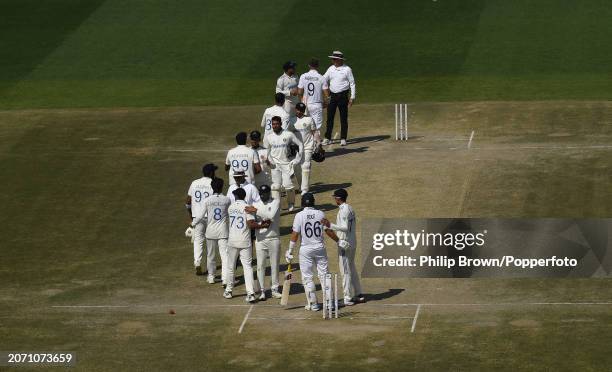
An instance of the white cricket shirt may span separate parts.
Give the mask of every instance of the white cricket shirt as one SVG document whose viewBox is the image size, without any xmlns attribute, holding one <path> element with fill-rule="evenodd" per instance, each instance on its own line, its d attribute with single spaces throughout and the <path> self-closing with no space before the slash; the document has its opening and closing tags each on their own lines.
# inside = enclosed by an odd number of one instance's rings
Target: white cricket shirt
<svg viewBox="0 0 612 372">
<path fill-rule="evenodd" d="M 308 104 L 323 103 L 323 89 L 328 89 L 328 85 L 326 80 L 316 69 L 312 69 L 304 74 L 300 76 L 298 88 L 304 89 L 304 97 L 306 97 L 306 103 Z"/>
<path fill-rule="evenodd" d="M 244 171 L 246 176 L 246 181 L 250 183 L 254 181 L 254 164 L 259 164 L 259 157 L 255 154 L 251 148 L 244 145 L 238 145 L 228 151 L 226 158 L 226 165 L 230 165 L 229 172 L 229 183 L 234 185 L 235 181 L 233 175 L 235 172 Z"/>
<path fill-rule="evenodd" d="M 350 94 L 351 99 L 355 99 L 356 89 L 355 79 L 353 75 L 352 70 L 349 66 L 344 65 L 337 67 L 333 65 L 328 68 L 328 69 L 324 75 L 324 77 L 328 84 L 329 88 L 332 93 L 339 93 L 346 90 L 350 88 L 351 93 Z"/>
<path fill-rule="evenodd" d="M 292 228 L 294 232 L 300 233 L 301 242 L 299 246 L 309 248 L 318 248 L 324 246 L 324 227 L 320 221 L 325 217 L 324 212 L 310 207 L 306 207 L 295 216 Z"/>
<path fill-rule="evenodd" d="M 248 205 L 244 201 L 240 200 L 231 204 L 228 209 L 229 227 L 228 246 L 236 248 L 251 248 L 251 234 L 247 222 L 249 220 L 254 220 L 254 216 L 245 212 L 244 208 Z"/>
</svg>

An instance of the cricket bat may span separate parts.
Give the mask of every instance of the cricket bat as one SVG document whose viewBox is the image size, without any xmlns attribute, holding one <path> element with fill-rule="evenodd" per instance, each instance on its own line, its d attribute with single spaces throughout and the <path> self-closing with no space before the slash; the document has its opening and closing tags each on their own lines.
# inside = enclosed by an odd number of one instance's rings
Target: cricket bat
<svg viewBox="0 0 612 372">
<path fill-rule="evenodd" d="M 283 283 L 283 287 L 281 300 L 280 301 L 280 305 L 286 306 L 288 304 L 288 300 L 290 292 L 291 282 L 292 276 L 291 267 L 291 263 L 289 263 L 288 266 L 287 270 L 285 273 L 285 279 Z"/>
</svg>

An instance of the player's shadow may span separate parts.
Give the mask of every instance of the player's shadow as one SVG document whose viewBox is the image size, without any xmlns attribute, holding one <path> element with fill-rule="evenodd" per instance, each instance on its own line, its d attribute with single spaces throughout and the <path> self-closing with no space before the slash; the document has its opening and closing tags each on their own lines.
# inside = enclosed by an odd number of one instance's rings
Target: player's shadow
<svg viewBox="0 0 612 372">
<path fill-rule="evenodd" d="M 327 204 L 316 204 L 316 209 L 326 212 L 334 209 L 338 207 L 337 206 L 330 203 L 325 203 Z M 292 211 L 288 211 L 286 210 L 281 213 L 281 215 L 285 216 L 290 215 L 294 215 L 298 213 L 302 210 L 301 208 L 297 208 Z M 286 227 L 281 226 L 280 229 L 280 234 L 283 235 L 291 233 L 291 227 L 284 226 Z"/>
<path fill-rule="evenodd" d="M 345 155 L 353 153 L 362 153 L 366 152 L 369 148 L 368 146 L 364 146 L 360 147 L 354 148 L 349 147 L 345 147 L 335 148 L 335 149 L 325 153 L 325 158 L 329 158 L 337 156 Z"/>
<path fill-rule="evenodd" d="M 402 293 L 406 289 L 390 289 L 385 292 L 373 294 L 369 294 L 365 293 L 364 294 L 365 297 L 367 302 L 374 301 L 380 301 L 393 297 Z"/>
<path fill-rule="evenodd" d="M 346 142 L 350 145 L 355 144 L 366 142 L 379 142 L 390 138 L 390 136 L 388 135 L 378 135 L 374 136 L 366 136 L 362 137 L 352 138 Z"/>
<path fill-rule="evenodd" d="M 332 184 L 326 184 L 319 182 L 315 183 L 310 186 L 310 191 L 315 194 L 320 193 L 331 191 L 342 188 L 346 189 L 352 186 L 352 183 L 348 182 Z"/>
</svg>

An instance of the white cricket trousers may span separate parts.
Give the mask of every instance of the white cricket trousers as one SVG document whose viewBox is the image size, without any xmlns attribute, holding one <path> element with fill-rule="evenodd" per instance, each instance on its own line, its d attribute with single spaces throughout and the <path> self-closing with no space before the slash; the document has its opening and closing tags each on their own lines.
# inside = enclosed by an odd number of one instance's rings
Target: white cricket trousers
<svg viewBox="0 0 612 372">
<path fill-rule="evenodd" d="M 355 263 L 355 257 L 356 247 L 351 246 L 348 250 L 344 250 L 338 249 L 338 254 L 339 270 L 342 275 L 342 280 L 344 296 L 345 300 L 350 300 L 355 296 L 362 293 L 362 290 L 358 273 Z"/>
<path fill-rule="evenodd" d="M 308 303 L 311 304 L 317 303 L 316 292 L 316 287 L 313 279 L 315 267 L 318 275 L 320 284 L 323 286 L 326 274 L 328 273 L 328 260 L 327 253 L 324 246 L 313 247 L 301 246 L 299 253 L 299 260 L 301 277 Z"/>
<path fill-rule="evenodd" d="M 206 224 L 202 222 L 196 225 L 193 230 L 194 238 L 193 244 L 194 252 L 194 267 L 201 266 L 201 262 L 203 257 L 204 244 L 205 240 Z M 210 275 L 215 275 L 216 263 L 215 261 L 216 257 L 215 249 L 210 247 L 207 243 L 207 260 L 206 264 L 208 273 Z"/>
<path fill-rule="evenodd" d="M 323 121 L 323 108 L 321 103 L 310 103 L 308 104 L 307 105 L 307 109 L 308 113 L 313 119 L 316 125 L 317 131 L 321 128 Z"/>
<path fill-rule="evenodd" d="M 247 294 L 254 294 L 254 284 L 252 264 L 252 250 L 250 246 L 246 248 L 238 248 L 228 245 L 228 266 L 226 284 L 226 290 L 231 292 L 234 284 L 237 258 L 240 257 L 243 268 L 245 283 Z"/>
<path fill-rule="evenodd" d="M 261 290 L 261 291 L 265 291 L 265 278 L 266 258 L 269 258 L 271 270 L 271 290 L 278 290 L 279 284 L 279 267 L 280 245 L 280 240 L 277 238 L 260 241 L 256 241 L 255 245 L 256 249 L 257 263 L 257 276 Z"/>
<path fill-rule="evenodd" d="M 227 283 L 228 260 L 228 256 L 227 239 L 207 239 L 207 249 L 214 251 L 218 248 L 219 254 L 221 261 L 221 275 L 222 283 L 225 284 Z"/>
</svg>

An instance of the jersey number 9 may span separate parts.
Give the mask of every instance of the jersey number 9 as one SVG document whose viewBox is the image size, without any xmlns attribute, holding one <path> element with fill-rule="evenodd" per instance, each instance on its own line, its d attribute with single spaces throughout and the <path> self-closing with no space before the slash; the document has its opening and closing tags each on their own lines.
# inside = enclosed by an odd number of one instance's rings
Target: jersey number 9
<svg viewBox="0 0 612 372">
<path fill-rule="evenodd" d="M 314 83 L 310 82 L 307 87 L 308 93 L 309 96 L 313 96 L 315 91 L 315 87 Z"/>
</svg>

